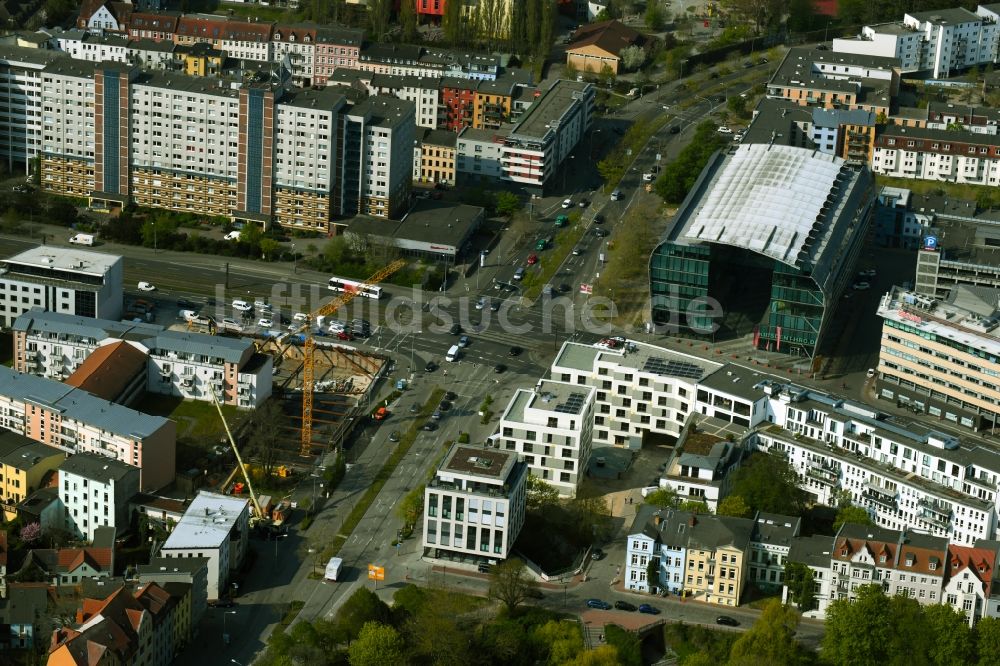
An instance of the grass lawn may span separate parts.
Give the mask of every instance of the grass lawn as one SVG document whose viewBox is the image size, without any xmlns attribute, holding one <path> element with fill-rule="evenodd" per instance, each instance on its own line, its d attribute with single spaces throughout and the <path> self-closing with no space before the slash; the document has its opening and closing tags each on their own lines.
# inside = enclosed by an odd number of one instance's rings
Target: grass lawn
<svg viewBox="0 0 1000 666">
<path fill-rule="evenodd" d="M 179 397 L 148 393 L 135 408 L 144 413 L 171 418 L 178 423 L 178 437 L 205 439 L 214 442 L 214 438 L 225 433 L 214 403 L 192 400 L 184 400 Z M 222 405 L 222 411 L 230 427 L 233 428 L 238 417 L 238 410 L 232 405 Z"/>
<path fill-rule="evenodd" d="M 931 194 L 943 194 L 953 199 L 958 199 L 975 202 L 981 193 L 991 195 L 996 191 L 993 187 L 964 184 L 912 179 L 896 178 L 880 175 L 876 175 L 876 183 L 879 188 L 887 186 L 907 189 L 918 195 Z"/>
</svg>

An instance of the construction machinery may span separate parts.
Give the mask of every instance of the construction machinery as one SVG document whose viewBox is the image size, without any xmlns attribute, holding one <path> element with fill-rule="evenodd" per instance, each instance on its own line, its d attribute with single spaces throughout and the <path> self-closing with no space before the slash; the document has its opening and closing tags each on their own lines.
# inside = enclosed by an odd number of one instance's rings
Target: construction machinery
<svg viewBox="0 0 1000 666">
<path fill-rule="evenodd" d="M 269 519 L 267 514 L 259 502 L 257 497 L 252 487 L 251 480 L 221 408 L 222 407 L 213 389 L 212 398 L 224 427 L 228 440 L 235 455 L 237 463 L 245 481 L 250 496 L 254 514 L 251 518 L 250 522 L 252 527 L 268 521 Z"/>
<path fill-rule="evenodd" d="M 382 268 L 353 290 L 346 291 L 308 315 L 305 322 L 290 335 L 304 334 L 303 349 L 302 396 L 302 421 L 300 455 L 306 457 L 311 456 L 312 438 L 313 396 L 315 365 L 315 342 L 313 336 L 313 323 L 321 317 L 328 317 L 353 300 L 364 287 L 375 285 L 392 275 L 406 265 L 405 260 L 399 259 Z"/>
</svg>

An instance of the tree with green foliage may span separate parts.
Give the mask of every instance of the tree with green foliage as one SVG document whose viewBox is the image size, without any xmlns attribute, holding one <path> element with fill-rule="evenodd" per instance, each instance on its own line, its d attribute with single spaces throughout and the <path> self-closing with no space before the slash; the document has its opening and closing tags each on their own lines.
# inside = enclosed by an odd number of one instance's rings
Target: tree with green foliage
<svg viewBox="0 0 1000 666">
<path fill-rule="evenodd" d="M 753 512 L 751 508 L 741 496 L 731 494 L 721 500 L 718 504 L 717 515 L 741 518 L 748 518 L 752 516 Z"/>
<path fill-rule="evenodd" d="M 372 622 L 385 624 L 390 622 L 392 614 L 388 606 L 372 591 L 363 587 L 357 589 L 338 610 L 334 618 L 334 622 L 343 637 L 343 642 L 349 642 L 357 637 L 366 624 Z"/>
<path fill-rule="evenodd" d="M 613 646 L 616 650 L 619 664 L 623 666 L 642 666 L 641 641 L 636 634 L 629 632 L 614 624 L 606 624 L 604 630 L 605 639 L 608 645 Z"/>
<path fill-rule="evenodd" d="M 351 666 L 384 666 L 388 664 L 404 664 L 408 662 L 406 648 L 403 639 L 397 630 L 391 626 L 376 622 L 368 622 L 362 628 L 357 639 L 349 646 L 349 657 Z"/>
<path fill-rule="evenodd" d="M 559 495 L 558 491 L 555 487 L 538 477 L 533 475 L 529 475 L 526 484 L 526 507 L 528 511 L 536 511 L 550 505 L 556 504 L 559 500 Z"/>
<path fill-rule="evenodd" d="M 652 587 L 660 587 L 660 559 L 657 557 L 651 557 L 647 563 L 647 567 L 646 571 L 648 584 Z"/>
<path fill-rule="evenodd" d="M 465 611 L 458 603 L 453 595 L 442 590 L 424 590 L 422 602 L 406 608 L 408 618 L 403 624 L 403 632 L 413 660 L 419 663 L 436 664 L 467 664 L 473 661 L 472 647 L 472 633 L 467 625 L 471 622 L 462 617 Z"/>
<path fill-rule="evenodd" d="M 495 198 L 495 208 L 496 214 L 506 217 L 511 217 L 522 208 L 522 203 L 520 198 L 514 193 L 507 191 L 501 191 L 496 193 Z"/>
<path fill-rule="evenodd" d="M 711 510 L 705 501 L 701 500 L 686 499 L 680 502 L 677 507 L 678 511 L 690 512 L 704 514 L 712 514 Z"/>
<path fill-rule="evenodd" d="M 788 30 L 792 32 L 803 32 L 810 31 L 823 26 L 817 13 L 815 0 L 788 0 L 787 25 Z"/>
<path fill-rule="evenodd" d="M 379 42 L 385 41 L 387 35 L 393 7 L 393 0 L 367 0 L 368 9 L 369 31 L 374 41 Z"/>
<path fill-rule="evenodd" d="M 799 613 L 789 606 L 784 605 L 777 599 L 771 599 L 766 604 L 760 617 L 749 630 L 742 634 L 733 645 L 730 654 L 730 664 L 795 664 L 799 659 L 800 649 L 794 637 L 799 621 Z"/>
<path fill-rule="evenodd" d="M 546 656 L 545 662 L 552 664 L 565 664 L 573 659 L 585 648 L 579 628 L 576 624 L 555 620 L 551 620 L 535 628 L 532 634 L 532 641 L 536 644 L 538 653 Z"/>
<path fill-rule="evenodd" d="M 675 491 L 669 487 L 663 487 L 648 493 L 644 499 L 644 503 L 663 508 L 675 508 L 678 504 L 678 499 Z"/>
<path fill-rule="evenodd" d="M 877 666 L 894 659 L 894 655 L 887 652 L 894 628 L 888 599 L 878 584 L 862 585 L 856 589 L 854 600 L 838 599 L 831 602 L 826 611 L 825 634 L 822 640 L 822 653 L 825 661 L 835 666 Z"/>
<path fill-rule="evenodd" d="M 980 619 L 976 624 L 973 638 L 976 652 L 978 656 L 978 666 L 997 666 L 997 655 L 1000 655 L 1000 618 L 988 616 Z"/>
<path fill-rule="evenodd" d="M 648 0 L 644 17 L 644 22 L 647 28 L 652 31 L 659 31 L 663 29 L 666 18 L 665 12 L 660 0 Z"/>
<path fill-rule="evenodd" d="M 785 585 L 788 589 L 790 598 L 800 611 L 805 612 L 815 608 L 815 574 L 809 566 L 798 562 L 786 561 L 784 572 Z"/>
<path fill-rule="evenodd" d="M 403 1 L 400 5 L 399 14 L 399 22 L 402 40 L 409 43 L 415 41 L 418 35 L 418 19 L 416 11 L 416 3 Z"/>
<path fill-rule="evenodd" d="M 928 655 L 935 666 L 961 666 L 973 663 L 976 650 L 973 632 L 964 613 L 957 612 L 952 606 L 944 604 L 930 604 L 922 607 L 924 622 L 932 639 Z M 997 652 L 992 655 L 996 658 Z"/>
<path fill-rule="evenodd" d="M 463 2 L 446 2 L 444 6 L 444 13 L 441 20 L 444 37 L 445 41 L 452 47 L 456 47 L 465 46 L 467 35 L 467 23 L 462 16 Z"/>
<path fill-rule="evenodd" d="M 396 510 L 397 515 L 402 519 L 405 525 L 410 526 L 416 525 L 423 515 L 424 505 L 425 485 L 423 483 L 417 487 L 413 488 L 400 502 Z"/>
<path fill-rule="evenodd" d="M 853 523 L 863 525 L 875 525 L 867 509 L 847 503 L 838 508 L 837 515 L 833 525 L 834 532 L 838 532 L 845 523 Z"/>
<path fill-rule="evenodd" d="M 491 568 L 488 596 L 503 603 L 509 613 L 515 612 L 519 606 L 527 600 L 537 585 L 530 575 L 523 561 L 517 558 L 511 558 Z"/>
<path fill-rule="evenodd" d="M 564 666 L 617 666 L 622 663 L 615 647 L 611 645 L 601 645 L 593 649 L 580 652 L 574 660 L 565 663 Z"/>
<path fill-rule="evenodd" d="M 798 477 L 787 458 L 778 455 L 757 453 L 751 456 L 735 474 L 731 494 L 740 495 L 754 510 L 785 515 L 800 515 L 806 504 L 807 494 L 798 487 Z"/>
<path fill-rule="evenodd" d="M 645 63 L 646 57 L 646 52 L 641 46 L 635 45 L 631 45 L 621 49 L 619 55 L 622 65 L 626 71 L 636 71 Z"/>
<path fill-rule="evenodd" d="M 676 158 L 665 165 L 662 173 L 654 185 L 654 189 L 667 203 L 678 204 L 682 202 L 715 151 L 728 145 L 728 140 L 717 132 L 715 122 L 705 121 L 697 126 L 693 140 L 680 152 Z"/>
</svg>

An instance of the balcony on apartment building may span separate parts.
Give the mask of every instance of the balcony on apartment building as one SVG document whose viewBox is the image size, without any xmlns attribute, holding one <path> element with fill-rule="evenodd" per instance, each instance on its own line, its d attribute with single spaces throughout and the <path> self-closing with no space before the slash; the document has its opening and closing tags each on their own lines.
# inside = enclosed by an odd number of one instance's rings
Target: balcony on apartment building
<svg viewBox="0 0 1000 666">
<path fill-rule="evenodd" d="M 835 486 L 839 486 L 840 473 L 840 469 L 827 463 L 813 463 L 806 471 L 806 476 L 811 479 L 815 480 L 826 485 Z"/>
<path fill-rule="evenodd" d="M 935 500 L 926 498 L 920 498 L 917 503 L 919 511 L 917 517 L 939 527 L 946 528 L 950 522 L 952 513 L 950 508 L 944 506 Z"/>
<path fill-rule="evenodd" d="M 897 492 L 884 487 L 880 482 L 870 480 L 866 482 L 862 496 L 868 503 L 874 503 L 887 508 L 895 510 L 898 506 L 897 499 Z"/>
</svg>

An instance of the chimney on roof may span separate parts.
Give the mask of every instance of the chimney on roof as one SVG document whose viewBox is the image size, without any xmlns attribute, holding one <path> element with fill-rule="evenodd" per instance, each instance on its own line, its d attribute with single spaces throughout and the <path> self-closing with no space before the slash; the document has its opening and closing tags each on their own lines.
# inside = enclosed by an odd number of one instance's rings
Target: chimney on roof
<svg viewBox="0 0 1000 666">
<path fill-rule="evenodd" d="M 688 521 L 688 525 L 691 527 L 697 526 L 696 525 L 698 521 L 697 520 L 696 514 L 692 513 Z"/>
<path fill-rule="evenodd" d="M 659 513 L 658 513 L 654 515 L 654 520 L 653 518 L 654 525 L 660 525 L 662 519 Z"/>
</svg>

